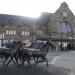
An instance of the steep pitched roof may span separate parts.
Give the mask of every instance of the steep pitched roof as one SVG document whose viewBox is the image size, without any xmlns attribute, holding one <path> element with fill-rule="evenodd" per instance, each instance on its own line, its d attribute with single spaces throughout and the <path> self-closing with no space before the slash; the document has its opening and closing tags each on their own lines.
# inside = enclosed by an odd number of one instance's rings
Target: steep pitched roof
<svg viewBox="0 0 75 75">
<path fill-rule="evenodd" d="M 70 9 L 68 5 L 66 2 L 61 3 L 60 7 L 57 9 L 57 11 L 55 12 L 56 15 L 58 13 L 59 16 L 59 13 L 63 13 L 63 12 L 66 12 L 69 16 L 74 17 L 74 15 Z M 58 13 L 58 12 L 60 12 Z"/>
<path fill-rule="evenodd" d="M 36 20 L 35 19 L 27 17 L 20 16 L 12 15 L 4 14 L 0 14 L 0 24 L 11 25 L 23 25 L 27 24 L 27 23 L 31 25 L 32 24 L 34 24 L 32 23 Z"/>
<path fill-rule="evenodd" d="M 14 15 L 4 14 L 0 14 L 0 24 L 9 25 L 26 25 L 27 23 L 31 25 L 33 25 L 35 22 L 35 25 L 46 25 L 48 23 L 51 13 L 43 12 L 39 18 L 37 19 L 35 19 L 27 17 Z"/>
</svg>

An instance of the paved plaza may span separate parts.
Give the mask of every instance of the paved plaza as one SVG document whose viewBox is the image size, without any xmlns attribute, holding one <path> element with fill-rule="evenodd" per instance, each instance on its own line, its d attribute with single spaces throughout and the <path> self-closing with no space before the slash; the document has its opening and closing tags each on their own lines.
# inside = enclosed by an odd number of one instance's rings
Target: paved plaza
<svg viewBox="0 0 75 75">
<path fill-rule="evenodd" d="M 56 67 L 52 65 L 49 65 L 48 69 L 46 66 L 42 65 L 43 66 L 38 65 L 37 67 L 32 67 L 32 68 L 26 65 L 22 67 L 21 66 L 17 67 L 13 65 L 11 66 L 7 67 L 9 68 L 1 67 L 0 68 L 0 75 L 68 75 L 69 73 L 70 72 L 66 69 L 61 67 Z"/>
<path fill-rule="evenodd" d="M 0 75 L 70 75 L 71 71 L 70 73 L 70 69 L 66 68 L 65 68 L 62 66 L 63 67 L 55 65 L 55 62 L 59 59 L 56 59 L 56 61 L 54 61 L 56 57 L 61 55 L 65 54 L 65 52 L 61 52 L 59 51 L 57 52 L 49 52 L 47 56 L 48 58 L 49 63 L 49 67 L 47 67 L 45 62 L 43 63 L 38 64 L 37 66 L 34 66 L 34 64 L 30 66 L 29 66 L 26 62 L 24 66 L 20 65 L 18 65 L 18 66 L 11 63 L 12 64 L 9 64 L 7 68 L 2 66 L 2 61 L 4 60 L 0 60 L 1 64 L 0 62 Z M 67 51 L 66 53 L 68 53 Z M 53 62 L 54 62 L 54 63 L 53 64 Z"/>
<path fill-rule="evenodd" d="M 72 51 L 68 53 L 64 53 L 63 55 L 58 56 L 55 62 L 54 61 L 54 65 L 55 65 L 59 67 L 63 67 L 69 69 L 71 71 L 71 75 L 75 75 L 75 51 Z"/>
</svg>

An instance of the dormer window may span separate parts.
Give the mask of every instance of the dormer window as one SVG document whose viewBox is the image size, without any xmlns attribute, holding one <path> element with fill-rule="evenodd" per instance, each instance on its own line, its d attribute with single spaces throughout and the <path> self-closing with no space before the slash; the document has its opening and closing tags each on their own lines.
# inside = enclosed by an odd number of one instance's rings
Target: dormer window
<svg viewBox="0 0 75 75">
<path fill-rule="evenodd" d="M 9 21 L 9 24 L 13 24 L 14 22 L 13 18 L 12 20 L 11 18 Z"/>
</svg>

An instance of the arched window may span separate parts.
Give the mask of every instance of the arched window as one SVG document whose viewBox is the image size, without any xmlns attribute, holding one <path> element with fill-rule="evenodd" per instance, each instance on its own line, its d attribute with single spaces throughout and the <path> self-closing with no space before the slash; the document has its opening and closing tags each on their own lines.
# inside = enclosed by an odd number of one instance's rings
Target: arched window
<svg viewBox="0 0 75 75">
<path fill-rule="evenodd" d="M 58 33 L 62 33 L 66 34 L 71 32 L 71 28 L 68 22 L 64 21 L 60 23 L 58 27 Z"/>
</svg>

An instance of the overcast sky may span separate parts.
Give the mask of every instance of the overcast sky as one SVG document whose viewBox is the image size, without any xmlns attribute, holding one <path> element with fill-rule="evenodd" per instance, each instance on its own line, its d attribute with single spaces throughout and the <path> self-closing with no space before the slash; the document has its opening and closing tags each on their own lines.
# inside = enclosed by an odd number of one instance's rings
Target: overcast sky
<svg viewBox="0 0 75 75">
<path fill-rule="evenodd" d="M 36 17 L 40 16 L 40 13 L 44 11 L 45 12 L 49 12 L 54 13 L 60 6 L 60 5 L 62 2 L 66 2 L 69 6 L 70 10 L 71 9 L 75 16 L 75 0 L 0 0 L 0 13 L 9 14 L 18 15 L 32 17 Z"/>
</svg>

